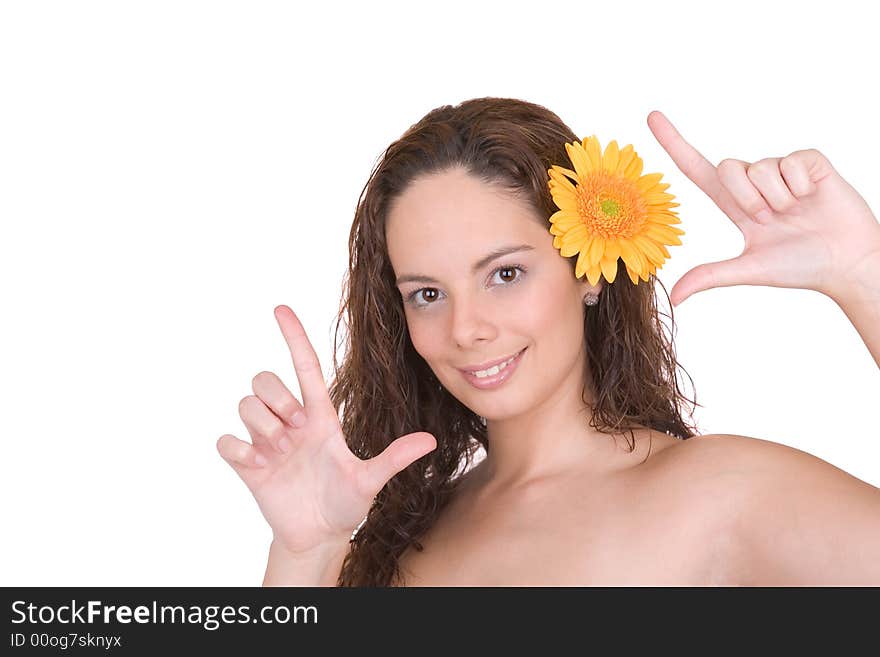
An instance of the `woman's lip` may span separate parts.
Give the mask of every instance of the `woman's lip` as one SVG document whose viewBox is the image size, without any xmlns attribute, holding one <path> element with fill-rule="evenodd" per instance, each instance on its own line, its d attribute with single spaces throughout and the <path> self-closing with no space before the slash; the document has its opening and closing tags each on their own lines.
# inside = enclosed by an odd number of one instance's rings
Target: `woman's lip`
<svg viewBox="0 0 880 657">
<path fill-rule="evenodd" d="M 466 371 L 462 371 L 464 378 L 473 386 L 478 389 L 483 390 L 493 389 L 505 384 L 508 379 L 513 376 L 521 360 L 522 355 L 527 348 L 525 348 L 517 353 L 512 362 L 507 366 L 494 375 L 481 378 Z"/>
<path fill-rule="evenodd" d="M 483 371 L 489 369 L 494 366 L 505 362 L 517 356 L 525 350 L 524 348 L 513 354 L 494 361 L 489 361 L 488 363 L 477 366 L 465 368 L 457 368 L 464 373 L 472 373 L 476 371 Z"/>
</svg>

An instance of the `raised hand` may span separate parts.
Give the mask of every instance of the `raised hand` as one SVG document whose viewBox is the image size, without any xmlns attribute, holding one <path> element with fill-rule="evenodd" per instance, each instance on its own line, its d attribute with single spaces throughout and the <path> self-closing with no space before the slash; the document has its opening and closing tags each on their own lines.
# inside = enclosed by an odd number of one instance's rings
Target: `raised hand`
<svg viewBox="0 0 880 657">
<path fill-rule="evenodd" d="M 677 130 L 661 112 L 655 110 L 648 115 L 648 124 L 654 135 L 682 172 L 710 197 L 740 230 L 746 240 L 743 252 L 735 258 L 697 266 L 686 273 L 675 283 L 670 294 L 673 305 L 677 305 L 693 294 L 710 288 L 737 285 L 752 285 L 812 289 L 834 298 L 849 286 L 858 283 L 860 273 L 874 271 L 880 256 L 880 226 L 864 199 L 841 177 L 822 153 L 814 149 L 795 151 L 783 158 L 766 158 L 753 163 L 727 158 L 715 166 L 683 139 Z"/>
<path fill-rule="evenodd" d="M 427 432 L 416 432 L 399 437 L 374 459 L 362 460 L 350 451 L 324 381 L 318 358 L 298 318 L 288 306 L 275 307 L 275 316 L 290 350 L 303 399 L 302 404 L 273 372 L 261 372 L 253 380 L 254 395 L 240 400 L 239 413 L 254 442 L 249 443 L 227 433 L 217 440 L 217 449 L 248 487 L 273 531 L 274 540 L 291 553 L 305 553 L 323 546 L 345 543 L 366 515 L 375 496 L 393 476 L 436 447 L 436 438 Z"/>
</svg>

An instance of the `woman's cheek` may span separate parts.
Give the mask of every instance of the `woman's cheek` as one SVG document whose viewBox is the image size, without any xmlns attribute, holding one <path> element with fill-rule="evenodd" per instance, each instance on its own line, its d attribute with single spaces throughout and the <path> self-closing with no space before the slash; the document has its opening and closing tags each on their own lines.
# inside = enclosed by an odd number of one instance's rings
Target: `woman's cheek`
<svg viewBox="0 0 880 657">
<path fill-rule="evenodd" d="M 433 331 L 427 322 L 417 317 L 408 317 L 407 320 L 409 334 L 414 348 L 419 355 L 425 360 L 430 362 L 436 349 L 436 343 L 439 336 L 435 326 Z"/>
</svg>

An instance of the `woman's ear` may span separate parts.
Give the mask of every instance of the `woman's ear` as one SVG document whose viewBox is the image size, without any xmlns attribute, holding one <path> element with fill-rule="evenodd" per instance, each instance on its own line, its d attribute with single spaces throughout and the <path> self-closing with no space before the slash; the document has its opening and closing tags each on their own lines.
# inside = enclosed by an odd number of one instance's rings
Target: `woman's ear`
<svg viewBox="0 0 880 657">
<path fill-rule="evenodd" d="M 600 276 L 600 278 L 596 285 L 590 284 L 585 275 L 580 283 L 580 293 L 581 297 L 589 293 L 596 295 L 600 295 L 604 285 L 604 281 Z"/>
</svg>

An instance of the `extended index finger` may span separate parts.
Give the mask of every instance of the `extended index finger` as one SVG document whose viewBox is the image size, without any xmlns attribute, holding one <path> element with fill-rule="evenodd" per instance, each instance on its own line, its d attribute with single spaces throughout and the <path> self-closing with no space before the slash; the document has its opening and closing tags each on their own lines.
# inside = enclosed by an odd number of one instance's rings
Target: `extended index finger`
<svg viewBox="0 0 880 657">
<path fill-rule="evenodd" d="M 275 308 L 275 316 L 290 350 L 304 405 L 307 414 L 311 408 L 325 406 L 330 400 L 318 357 L 301 323 L 296 315 L 288 306 L 280 305 Z"/>
<path fill-rule="evenodd" d="M 658 142 L 670 156 L 678 168 L 704 192 L 717 203 L 722 189 L 716 168 L 698 151 L 686 141 L 662 112 L 655 110 L 648 114 L 648 125 Z"/>
</svg>

